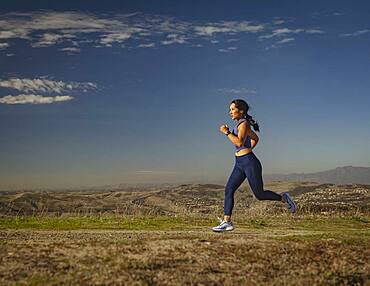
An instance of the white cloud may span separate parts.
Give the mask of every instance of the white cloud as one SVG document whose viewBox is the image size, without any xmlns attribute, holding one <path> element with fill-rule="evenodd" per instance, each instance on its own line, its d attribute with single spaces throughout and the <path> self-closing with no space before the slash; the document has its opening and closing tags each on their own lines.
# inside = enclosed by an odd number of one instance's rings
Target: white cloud
<svg viewBox="0 0 370 286">
<path fill-rule="evenodd" d="M 305 32 L 309 34 L 321 34 L 325 33 L 324 31 L 317 29 L 305 29 Z"/>
<path fill-rule="evenodd" d="M 328 12 L 322 11 L 320 12 L 313 12 L 311 15 L 312 18 L 327 17 L 336 16 L 340 16 L 344 15 L 344 13 L 338 12 Z"/>
<path fill-rule="evenodd" d="M 20 29 L 19 30 L 15 30 L 5 31 L 7 30 L 0 31 L 0 39 L 20 38 L 28 38 L 27 36 L 28 32 L 24 30 Z M 4 30 L 7 27 L 3 27 Z"/>
<path fill-rule="evenodd" d="M 370 29 L 365 29 L 361 30 L 351 33 L 340 34 L 339 36 L 342 37 L 353 37 L 362 35 L 370 32 Z"/>
<path fill-rule="evenodd" d="M 236 94 L 253 95 L 257 94 L 257 91 L 252 89 L 248 89 L 243 87 L 241 88 L 222 88 L 218 89 L 219 92 L 231 94 Z"/>
<path fill-rule="evenodd" d="M 238 47 L 232 46 L 230 47 L 218 49 L 219 52 L 225 52 L 223 53 L 234 51 L 238 49 Z"/>
<path fill-rule="evenodd" d="M 75 47 L 67 47 L 59 49 L 60 51 L 73 52 L 71 53 L 80 52 L 80 49 Z"/>
<path fill-rule="evenodd" d="M 300 33 L 315 34 L 324 33 L 318 29 L 294 29 L 278 26 L 280 29 L 275 29 L 277 25 L 287 24 L 288 20 L 275 17 L 268 23 L 259 23 L 255 21 L 238 21 L 198 22 L 183 21 L 174 17 L 141 13 L 121 14 L 117 13 L 99 14 L 76 12 L 36 11 L 38 12 L 10 13 L 0 14 L 0 24 L 1 28 L 0 39 L 12 40 L 18 38 L 28 41 L 33 48 L 49 47 L 58 44 L 61 51 L 78 52 L 77 48 L 73 50 L 69 46 L 81 48 L 85 45 L 99 48 L 110 47 L 116 44 L 120 47 L 127 47 L 123 45 L 128 41 L 135 41 L 132 47 L 140 48 L 151 47 L 149 43 L 166 45 L 177 44 L 187 44 L 191 47 L 197 47 L 205 41 L 215 44 L 219 42 L 218 36 L 234 36 L 226 42 L 238 41 L 240 34 L 249 34 L 256 35 L 260 40 Z M 68 45 L 60 46 L 67 41 Z"/>
<path fill-rule="evenodd" d="M 280 19 L 277 19 L 273 21 L 273 24 L 278 25 L 285 23 L 285 21 Z"/>
<path fill-rule="evenodd" d="M 0 103 L 7 104 L 48 104 L 56 102 L 67 101 L 71 100 L 74 98 L 71 96 L 54 96 L 52 97 L 48 96 L 48 97 L 40 95 L 28 94 L 21 94 L 19 95 L 15 95 L 17 96 L 10 95 L 0 98 Z"/>
<path fill-rule="evenodd" d="M 295 41 L 295 38 L 291 37 L 289 38 L 284 38 L 281 40 L 280 40 L 269 46 L 265 47 L 265 51 L 266 50 L 277 48 L 280 48 L 284 46 L 284 44 L 286 44 L 290 42 Z"/>
<path fill-rule="evenodd" d="M 119 14 L 114 17 L 106 18 L 98 16 L 94 14 L 73 12 L 52 12 L 49 11 L 45 12 L 13 13 L 3 14 L 1 23 L 2 31 L 0 31 L 0 38 L 6 39 L 13 38 L 22 38 L 34 41 L 31 46 L 34 47 L 43 47 L 56 44 L 75 37 L 77 42 L 86 40 L 86 34 L 96 33 L 99 37 L 98 41 L 104 45 L 109 45 L 114 42 L 121 42 L 133 36 L 131 35 L 145 30 L 134 25 L 136 24 L 128 25 L 128 20 L 132 14 L 126 15 Z"/>
<path fill-rule="evenodd" d="M 219 52 L 225 52 L 223 53 L 229 52 L 229 50 L 225 49 L 218 49 Z"/>
<path fill-rule="evenodd" d="M 278 28 L 280 29 L 275 29 L 269 34 L 263 35 L 258 37 L 258 40 L 261 41 L 267 39 L 272 39 L 286 37 L 281 40 L 280 40 L 276 42 L 270 46 L 265 48 L 267 50 L 271 48 L 277 48 L 282 47 L 282 44 L 290 42 L 295 40 L 295 38 L 291 37 L 287 37 L 288 35 L 295 34 L 305 33 L 308 34 L 321 34 L 325 33 L 324 31 L 317 29 L 296 29 L 282 28 Z"/>
<path fill-rule="evenodd" d="M 254 33 L 264 30 L 264 26 L 260 24 L 251 24 L 251 22 L 245 21 L 237 22 L 239 21 L 222 21 L 224 22 L 216 23 L 211 23 L 207 25 L 201 26 L 196 26 L 195 25 L 194 30 L 197 35 L 206 36 L 211 36 L 216 33 L 223 33 L 230 34 L 243 32 Z"/>
<path fill-rule="evenodd" d="M 186 40 L 185 36 L 174 34 L 171 34 L 167 35 L 168 40 L 165 40 L 161 42 L 164 45 L 168 45 L 177 43 L 178 44 L 182 44 L 186 42 Z"/>
<path fill-rule="evenodd" d="M 7 88 L 15 89 L 24 92 L 33 92 L 56 93 L 60 93 L 77 89 L 81 90 L 90 89 L 94 89 L 97 87 L 96 84 L 89 82 L 82 83 L 76 82 L 67 82 L 50 80 L 43 78 L 28 79 L 26 78 L 22 79 L 16 78 L 11 78 L 6 80 L 0 80 L 0 87 Z"/>
<path fill-rule="evenodd" d="M 31 44 L 32 47 L 46 47 L 52 45 L 54 45 L 58 43 L 62 40 L 76 37 L 75 35 L 69 34 L 62 34 L 46 33 L 42 35 L 42 37 L 36 42 Z"/>
<path fill-rule="evenodd" d="M 296 40 L 293 38 L 285 38 L 277 42 L 275 43 L 277 44 L 282 44 L 290 42 Z"/>
<path fill-rule="evenodd" d="M 260 36 L 259 35 L 259 39 L 266 39 L 276 37 L 285 36 L 283 35 L 288 34 L 295 33 L 293 34 L 304 32 L 304 29 L 298 29 L 280 28 L 282 29 L 277 29 L 273 30 L 271 34 Z"/>
<path fill-rule="evenodd" d="M 230 38 L 232 39 L 228 39 L 227 42 L 235 42 L 240 40 L 241 39 Z"/>
<path fill-rule="evenodd" d="M 150 43 L 146 44 L 142 44 L 138 45 L 138 47 L 143 48 L 148 48 L 155 47 L 155 43 Z"/>
<path fill-rule="evenodd" d="M 210 36 L 215 33 L 220 33 L 220 32 L 224 33 L 232 31 L 228 28 L 222 27 L 206 26 L 202 26 L 204 27 L 195 27 L 195 30 L 198 35 L 201 35 Z"/>
<path fill-rule="evenodd" d="M 9 44 L 7 43 L 0 43 L 0 50 L 5 49 L 9 47 Z"/>
<path fill-rule="evenodd" d="M 116 33 L 106 34 L 101 37 L 100 42 L 103 45 L 109 46 L 112 44 L 110 43 L 118 42 L 120 43 L 130 38 L 131 36 L 131 34 L 126 32 L 118 32 Z"/>
<path fill-rule="evenodd" d="M 73 97 L 69 95 L 58 95 L 65 92 L 72 93 L 78 91 L 86 92 L 91 89 L 96 89 L 97 85 L 93 83 L 89 82 L 67 82 L 50 80 L 45 78 L 41 78 L 29 79 L 10 78 L 5 80 L 0 79 L 0 87 L 4 88 L 15 89 L 24 93 L 17 95 L 8 95 L 0 98 L 0 103 L 9 104 L 24 104 L 28 103 L 37 104 L 52 103 L 62 101 L 67 101 L 73 99 Z M 33 93 L 57 93 L 57 96 L 46 96 Z"/>
</svg>

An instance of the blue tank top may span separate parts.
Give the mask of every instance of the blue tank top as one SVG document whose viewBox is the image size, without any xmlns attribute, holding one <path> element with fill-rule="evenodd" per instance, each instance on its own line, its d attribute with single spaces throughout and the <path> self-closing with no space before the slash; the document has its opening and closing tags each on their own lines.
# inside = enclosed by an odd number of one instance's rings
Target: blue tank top
<svg viewBox="0 0 370 286">
<path fill-rule="evenodd" d="M 235 146 L 237 152 L 243 149 L 250 148 L 251 148 L 250 136 L 248 134 L 244 139 L 243 145 L 240 147 Z M 233 135 L 238 136 L 238 126 L 243 122 L 247 120 L 244 118 L 241 119 L 239 119 L 236 125 L 233 130 Z"/>
</svg>

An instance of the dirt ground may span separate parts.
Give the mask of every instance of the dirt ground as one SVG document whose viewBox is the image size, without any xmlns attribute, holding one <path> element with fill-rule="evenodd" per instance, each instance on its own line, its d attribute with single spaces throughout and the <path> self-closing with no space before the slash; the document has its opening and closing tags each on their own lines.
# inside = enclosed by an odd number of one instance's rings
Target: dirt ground
<svg viewBox="0 0 370 286">
<path fill-rule="evenodd" d="M 257 201 L 246 187 L 241 188 L 235 195 L 236 202 L 234 210 L 236 230 L 226 233 L 213 233 L 210 228 L 220 223 L 214 218 L 223 211 L 224 186 L 215 185 L 181 185 L 175 188 L 147 190 L 102 190 L 70 192 L 48 192 L 36 191 L 0 192 L 0 285 L 239 285 L 370 285 L 370 215 L 370 186 L 345 186 L 275 183 L 266 187 L 279 192 L 289 190 L 298 206 L 296 215 L 289 216 L 284 205 L 279 202 Z"/>
<path fill-rule="evenodd" d="M 369 248 L 368 239 L 347 239 L 327 237 L 323 231 L 288 230 L 252 230 L 240 227 L 229 233 L 215 233 L 205 226 L 197 229 L 182 231 L 86 230 L 70 230 L 66 231 L 22 229 L 0 229 L 0 285 L 7 285 L 311 285 L 370 285 Z"/>
</svg>

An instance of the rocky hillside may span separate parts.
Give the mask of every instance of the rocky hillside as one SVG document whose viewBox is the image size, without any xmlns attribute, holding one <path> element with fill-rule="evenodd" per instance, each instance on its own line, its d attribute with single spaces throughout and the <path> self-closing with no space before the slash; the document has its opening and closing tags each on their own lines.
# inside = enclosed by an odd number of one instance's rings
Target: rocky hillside
<svg viewBox="0 0 370 286">
<path fill-rule="evenodd" d="M 213 184 L 184 184 L 169 188 L 131 190 L 110 190 L 60 191 L 56 192 L 48 191 L 16 191 L 0 192 L 0 215 L 30 215 L 34 214 L 65 215 L 109 214 L 130 215 L 197 215 L 222 215 L 223 208 L 224 186 Z M 265 184 L 265 188 L 280 193 L 288 190 L 297 202 L 299 211 L 303 212 L 358 211 L 365 212 L 370 210 L 370 185 L 350 185 L 316 184 L 305 182 L 300 183 L 294 182 L 275 182 Z M 243 213 L 248 215 L 286 212 L 285 206 L 281 202 L 267 201 L 259 201 L 255 199 L 247 184 L 243 184 L 235 194 L 235 212 Z"/>
</svg>

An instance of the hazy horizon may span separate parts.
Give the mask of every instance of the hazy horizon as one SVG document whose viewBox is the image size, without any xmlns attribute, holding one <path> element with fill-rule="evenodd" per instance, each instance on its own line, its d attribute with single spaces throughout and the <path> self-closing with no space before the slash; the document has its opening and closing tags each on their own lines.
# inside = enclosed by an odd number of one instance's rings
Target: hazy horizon
<svg viewBox="0 0 370 286">
<path fill-rule="evenodd" d="M 0 188 L 0 191 L 8 191 L 49 190 L 47 191 L 54 190 L 81 189 L 99 189 L 102 187 L 109 187 L 113 188 L 122 187 L 131 187 L 135 186 L 140 187 L 170 185 L 193 184 L 216 184 L 225 185 L 227 181 L 227 177 L 221 178 L 205 179 L 204 177 L 200 176 L 194 178 L 188 177 L 188 179 L 179 180 L 176 178 L 171 178 L 164 176 L 160 177 L 156 180 L 150 179 L 149 175 L 147 180 L 141 180 L 141 182 L 134 179 L 133 180 L 119 181 L 115 182 L 109 181 L 105 183 L 100 182 L 93 184 L 83 184 L 67 185 L 63 182 L 59 185 L 35 185 L 31 187 L 24 185 L 8 186 L 4 188 Z M 282 175 L 305 174 L 310 174 L 312 173 L 296 172 L 291 173 L 273 173 L 263 174 L 265 184 L 283 180 L 283 181 L 287 180 L 283 178 L 275 178 L 275 176 Z M 360 166 L 339 166 L 335 168 L 354 167 L 362 167 Z M 246 179 L 241 186 L 249 185 Z M 323 183 L 332 183 L 337 184 L 334 182 L 328 182 L 332 180 L 321 182 Z M 302 179 L 306 182 L 311 182 L 311 179 Z M 357 184 L 368 183 L 362 182 L 351 182 Z M 363 180 L 364 176 L 357 179 Z M 330 170 L 321 170 L 325 172 Z M 143 174 L 142 178 L 146 178 Z M 370 168 L 369 166 L 364 168 Z M 320 183 L 317 180 L 316 183 Z"/>
<path fill-rule="evenodd" d="M 89 5 L 80 1 L 71 3 L 36 1 L 29 2 L 13 1 L 0 7 L 0 163 L 0 190 L 8 189 L 114 185 L 122 183 L 147 183 L 226 182 L 234 163 L 234 146 L 219 130 L 220 124 L 236 125 L 229 115 L 229 103 L 239 97 L 251 105 L 249 112 L 260 125 L 260 140 L 254 152 L 261 161 L 264 174 L 313 173 L 346 166 L 370 167 L 369 96 L 370 48 L 370 3 L 363 1 L 353 3 L 346 1 L 281 1 L 277 4 L 248 1 L 203 1 L 199 3 L 180 1 L 135 1 L 131 3 L 89 1 Z"/>
</svg>

